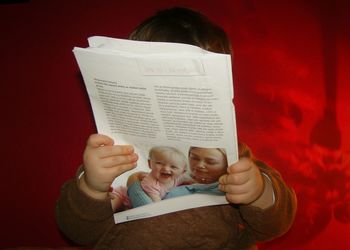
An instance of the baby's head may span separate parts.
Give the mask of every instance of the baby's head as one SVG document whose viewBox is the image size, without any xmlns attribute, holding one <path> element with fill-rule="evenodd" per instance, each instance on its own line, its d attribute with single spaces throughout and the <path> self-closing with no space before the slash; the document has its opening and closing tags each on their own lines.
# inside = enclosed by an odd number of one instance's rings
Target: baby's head
<svg viewBox="0 0 350 250">
<path fill-rule="evenodd" d="M 185 155 L 179 150 L 175 148 L 166 146 L 158 146 L 152 148 L 149 152 L 149 166 L 151 169 L 151 175 L 161 183 L 165 184 L 175 180 L 177 178 L 186 172 L 187 168 L 187 160 Z"/>
</svg>

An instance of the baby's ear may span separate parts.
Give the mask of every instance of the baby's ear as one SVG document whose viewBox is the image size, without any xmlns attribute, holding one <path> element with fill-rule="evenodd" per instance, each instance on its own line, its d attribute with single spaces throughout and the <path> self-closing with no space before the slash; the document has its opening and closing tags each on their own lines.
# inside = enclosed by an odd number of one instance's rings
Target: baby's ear
<svg viewBox="0 0 350 250">
<path fill-rule="evenodd" d="M 152 160 L 148 159 L 148 166 L 151 170 L 152 169 L 151 166 L 151 161 Z"/>
</svg>

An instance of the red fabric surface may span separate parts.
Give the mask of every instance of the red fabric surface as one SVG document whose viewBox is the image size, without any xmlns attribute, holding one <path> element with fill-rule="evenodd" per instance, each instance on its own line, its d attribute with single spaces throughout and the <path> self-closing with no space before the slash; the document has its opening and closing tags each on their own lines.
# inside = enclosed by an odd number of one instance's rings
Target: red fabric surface
<svg viewBox="0 0 350 250">
<path fill-rule="evenodd" d="M 71 51 L 74 46 L 87 46 L 86 38 L 93 35 L 103 35 L 124 38 L 133 27 L 156 10 L 176 5 L 190 7 L 200 10 L 225 28 L 232 40 L 234 55 L 235 98 L 239 139 L 250 145 L 256 155 L 278 169 L 287 181 L 297 192 L 299 205 L 296 221 L 291 230 L 282 238 L 261 246 L 261 249 L 350 249 L 350 240 L 343 235 L 350 235 L 350 110 L 349 106 L 350 90 L 350 38 L 349 1 L 305 1 L 239 0 L 197 1 L 153 0 L 139 1 L 57 0 L 45 1 L 33 0 L 25 3 L 0 5 L 0 62 L 1 82 L 0 86 L 1 118 L 1 175 L 0 188 L 2 192 L 0 248 L 23 246 L 57 247 L 71 245 L 57 230 L 54 217 L 54 208 L 61 184 L 73 175 L 81 161 L 84 145 L 88 135 L 96 131 L 89 104 L 76 62 Z"/>
</svg>

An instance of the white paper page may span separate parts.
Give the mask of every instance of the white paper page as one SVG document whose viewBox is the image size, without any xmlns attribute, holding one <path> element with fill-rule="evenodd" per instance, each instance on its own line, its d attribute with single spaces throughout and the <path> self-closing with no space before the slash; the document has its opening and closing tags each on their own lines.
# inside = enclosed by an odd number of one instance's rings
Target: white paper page
<svg viewBox="0 0 350 250">
<path fill-rule="evenodd" d="M 188 54 L 184 49 L 181 53 L 176 52 L 179 45 L 166 43 L 163 48 L 170 47 L 166 53 L 159 53 L 158 48 L 161 43 L 142 43 L 139 48 L 136 41 L 117 41 L 113 39 L 103 48 L 75 48 L 74 52 L 86 85 L 97 127 L 99 133 L 109 135 L 119 144 L 132 144 L 140 158 L 136 168 L 118 177 L 114 182 L 113 186 L 125 186 L 128 178 L 132 173 L 141 171 L 150 172 L 147 161 L 149 149 L 155 146 L 164 145 L 177 148 L 187 155 L 190 146 L 210 148 L 225 148 L 227 155 L 228 163 L 232 164 L 238 160 L 236 130 L 234 108 L 232 103 L 233 95 L 231 60 L 229 55 L 210 53 L 204 53 L 201 49 L 190 46 Z M 132 209 L 116 214 L 116 223 L 127 220 L 146 217 L 172 212 L 175 208 L 163 204 L 171 202 L 164 200 L 151 205 L 160 209 L 156 211 L 146 211 L 149 205 Z M 191 207 L 214 204 L 202 195 L 191 196 Z M 97 46 L 107 41 L 99 39 L 90 39 L 90 45 Z M 214 198 L 215 205 L 227 203 L 224 196 Z M 120 43 L 124 43 L 122 51 L 118 51 Z M 184 197 L 175 198 L 186 200 L 190 197 Z"/>
<path fill-rule="evenodd" d="M 121 223 L 139 219 L 147 218 L 178 211 L 199 207 L 209 206 L 216 205 L 224 204 L 228 203 L 224 196 L 220 196 L 203 194 L 194 194 L 181 197 L 177 197 L 170 199 L 166 199 L 162 201 L 149 204 L 139 207 L 114 214 L 114 219 L 117 223 Z"/>
<path fill-rule="evenodd" d="M 154 53 L 158 54 L 171 53 L 211 53 L 196 46 L 185 44 L 177 43 L 155 42 L 148 42 L 128 40 L 108 37 L 100 36 L 92 36 L 94 37 L 89 37 L 88 41 L 90 48 L 98 48 L 121 51 L 125 52 L 129 52 L 141 54 L 145 54 Z"/>
</svg>

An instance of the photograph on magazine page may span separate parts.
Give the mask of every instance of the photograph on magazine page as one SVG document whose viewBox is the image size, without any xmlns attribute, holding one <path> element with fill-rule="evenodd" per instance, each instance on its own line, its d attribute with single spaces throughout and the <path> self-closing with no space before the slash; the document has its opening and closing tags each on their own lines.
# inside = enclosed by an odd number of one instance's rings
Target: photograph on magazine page
<svg viewBox="0 0 350 250">
<path fill-rule="evenodd" d="M 112 188 L 110 194 L 113 204 L 117 211 L 125 211 L 116 216 L 120 219 L 126 213 L 125 220 L 131 220 L 158 215 L 158 213 L 165 213 L 190 208 L 197 206 L 213 205 L 210 196 L 216 196 L 216 202 L 225 202 L 224 197 L 224 193 L 218 189 L 218 181 L 221 176 L 226 173 L 228 164 L 226 154 L 226 150 L 222 148 L 189 147 L 187 152 L 176 147 L 170 146 L 152 146 L 148 152 L 148 159 L 146 168 L 141 165 L 142 171 L 136 171 L 130 174 L 125 185 L 118 185 Z M 136 210 L 136 208 L 140 208 L 134 214 L 130 209 Z M 186 202 L 190 199 L 196 197 L 190 202 Z M 188 195 L 192 196 L 182 199 Z M 169 202 L 169 198 L 174 200 Z"/>
</svg>

